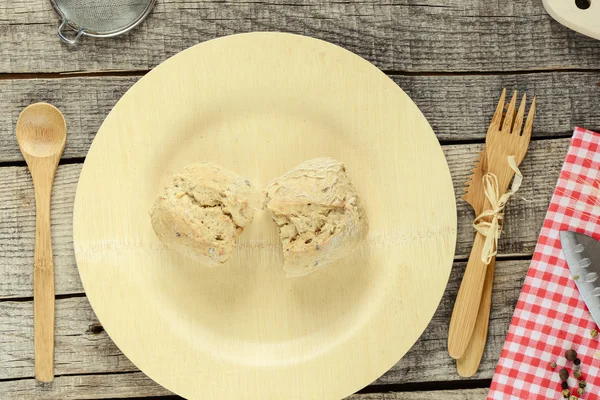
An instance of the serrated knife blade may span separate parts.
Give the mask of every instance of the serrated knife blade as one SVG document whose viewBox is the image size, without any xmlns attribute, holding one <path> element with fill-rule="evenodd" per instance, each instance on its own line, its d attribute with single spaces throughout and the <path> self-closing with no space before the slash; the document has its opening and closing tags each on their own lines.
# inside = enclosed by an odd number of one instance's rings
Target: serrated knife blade
<svg viewBox="0 0 600 400">
<path fill-rule="evenodd" d="M 600 242 L 587 235 L 570 231 L 560 231 L 560 238 L 562 249 L 572 277 L 575 281 L 577 287 L 595 322 L 600 325 Z"/>
</svg>

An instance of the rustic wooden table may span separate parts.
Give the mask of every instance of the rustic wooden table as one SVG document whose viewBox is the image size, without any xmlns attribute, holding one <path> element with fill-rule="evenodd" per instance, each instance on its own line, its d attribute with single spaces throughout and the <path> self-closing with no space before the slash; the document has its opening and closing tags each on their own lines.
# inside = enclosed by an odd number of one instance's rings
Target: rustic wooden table
<svg viewBox="0 0 600 400">
<path fill-rule="evenodd" d="M 57 20 L 47 0 L 14 0 L 0 3 L 0 398 L 86 399 L 161 396 L 171 394 L 142 374 L 113 344 L 92 311 L 79 280 L 72 247 L 72 209 L 78 176 L 89 146 L 101 122 L 122 94 L 150 69 L 172 55 L 198 42 L 238 32 L 282 30 L 321 38 L 340 45 L 373 62 L 409 94 L 429 120 L 443 146 L 454 180 L 457 196 L 459 229 L 454 269 L 444 297 L 431 324 L 412 350 L 391 370 L 351 399 L 484 399 L 555 182 L 575 124 L 592 129 L 600 129 L 600 42 L 573 33 L 552 20 L 545 12 L 540 0 L 518 0 L 510 2 L 443 0 L 423 1 L 375 0 L 323 1 L 311 0 L 276 2 L 253 0 L 160 0 L 149 18 L 133 32 L 117 39 L 86 39 L 77 47 L 65 47 L 56 37 Z M 460 379 L 446 349 L 449 316 L 472 240 L 471 209 L 458 197 L 483 144 L 486 128 L 502 87 L 527 91 L 538 96 L 538 109 L 530 151 L 522 166 L 525 179 L 519 195 L 529 200 L 513 199 L 506 210 L 506 227 L 498 258 L 488 345 L 478 374 L 471 379 Z M 53 384 L 40 385 L 33 378 L 32 276 L 35 209 L 32 184 L 15 139 L 15 124 L 22 107 L 39 100 L 53 103 L 64 112 L 68 127 L 68 141 L 56 179 L 51 210 L 56 271 L 56 378 Z M 140 335 L 152 335 L 152 326 L 146 326 Z"/>
</svg>

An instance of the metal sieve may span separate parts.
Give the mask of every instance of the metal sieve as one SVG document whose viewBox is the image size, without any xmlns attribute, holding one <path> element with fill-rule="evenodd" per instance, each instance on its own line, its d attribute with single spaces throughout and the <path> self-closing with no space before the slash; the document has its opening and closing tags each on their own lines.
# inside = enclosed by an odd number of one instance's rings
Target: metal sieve
<svg viewBox="0 0 600 400">
<path fill-rule="evenodd" d="M 124 33 L 134 28 L 149 14 L 156 0 L 49 0 L 62 21 L 58 29 L 58 37 L 67 44 L 76 44 L 83 35 L 95 37 L 113 37 Z M 64 35 L 68 31 L 72 32 L 71 38 Z"/>
</svg>

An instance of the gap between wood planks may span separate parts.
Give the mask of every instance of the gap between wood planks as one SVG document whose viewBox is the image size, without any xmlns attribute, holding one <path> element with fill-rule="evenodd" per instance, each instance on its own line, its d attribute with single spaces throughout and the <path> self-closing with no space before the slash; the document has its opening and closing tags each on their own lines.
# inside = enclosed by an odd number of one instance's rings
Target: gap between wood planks
<svg viewBox="0 0 600 400">
<path fill-rule="evenodd" d="M 438 139 L 440 145 L 460 145 L 481 144 L 485 144 L 485 138 L 479 138 L 481 139 L 453 140 L 442 140 Z M 555 135 L 541 136 L 535 136 L 531 138 L 531 141 L 539 141 L 569 138 L 573 135 L 572 131 L 565 131 L 567 132 L 562 132 Z M 83 164 L 85 161 L 85 157 L 73 157 L 71 158 L 62 158 L 58 165 Z M 24 160 L 16 160 L 14 161 L 0 161 L 0 168 L 7 167 L 26 167 L 27 165 Z"/>
<path fill-rule="evenodd" d="M 95 372 L 87 372 L 71 374 L 58 374 L 54 375 L 55 378 L 59 377 L 68 376 L 87 376 L 110 375 L 119 375 L 130 374 L 137 371 L 131 370 L 133 371 L 125 371 L 103 372 L 99 373 Z M 0 383 L 3 382 L 10 382 L 15 381 L 30 380 L 35 379 L 32 377 L 21 377 L 17 378 L 4 378 L 0 379 Z M 45 384 L 40 382 L 41 385 Z"/>
<path fill-rule="evenodd" d="M 597 91 L 592 87 L 600 84 L 597 77 L 600 73 L 600 68 L 592 69 L 578 69 L 572 68 L 560 69 L 546 69 L 486 72 L 470 71 L 448 72 L 426 72 L 384 71 L 400 85 L 405 81 L 409 84 L 414 80 L 419 81 L 413 90 L 420 90 L 423 84 L 428 85 L 430 81 L 438 79 L 464 82 L 470 78 L 486 81 L 490 80 L 495 83 L 503 79 L 531 81 L 534 86 L 542 84 L 542 92 L 549 89 L 551 95 L 561 85 L 551 84 L 549 88 L 543 85 L 545 81 L 553 81 L 556 75 L 566 74 L 567 81 L 577 74 L 584 74 L 584 71 L 592 71 L 585 82 L 593 95 L 574 99 L 572 108 L 590 104 L 597 98 Z M 74 80 L 80 84 L 92 82 L 100 87 L 102 82 L 112 82 L 120 88 L 117 95 L 125 91 L 139 78 L 148 72 L 147 70 L 121 71 L 113 70 L 102 71 L 73 71 L 69 73 L 40 73 L 0 74 L 0 81 L 9 86 L 15 84 L 15 94 L 20 97 L 20 90 L 31 90 L 28 85 L 35 87 L 35 82 L 40 80 L 60 86 L 61 79 L 65 78 Z M 66 153 L 61 161 L 61 165 L 83 161 L 85 152 L 95 132 L 86 125 L 84 132 L 78 132 L 81 143 L 71 152 L 68 144 Z M 566 138 L 571 136 L 571 126 L 551 124 L 543 126 L 541 131 L 536 132 L 534 140 Z M 441 145 L 481 144 L 486 140 L 478 134 L 470 132 L 465 139 L 455 138 L 447 129 L 442 131 L 438 137 Z M 21 167 L 26 166 L 19 154 L 14 152 L 16 149 L 11 148 L 12 153 L 3 157 L 9 160 L 0 161 L 0 167 Z M 444 100 L 439 97 L 443 91 L 431 98 L 423 96 L 424 105 L 433 107 L 431 112 L 444 110 Z M 104 113 L 109 113 L 107 108 L 94 114 L 91 121 L 99 126 Z M 571 121 L 575 124 L 582 122 L 581 112 L 572 109 Z M 488 122 L 481 118 L 481 110 L 475 108 L 470 111 L 475 112 L 482 129 Z M 74 107 L 74 116 L 79 118 L 79 126 L 86 120 L 84 114 Z M 104 106 L 113 105 L 119 97 L 114 97 L 104 101 Z M 57 100 L 55 94 L 56 88 L 54 87 L 46 95 Z M 450 121 L 455 121 L 457 116 L 450 113 Z M 455 122 L 451 122 L 450 127 L 457 129 Z M 3 140 L 8 141 L 11 133 L 5 136 Z M 434 114 L 434 122 L 441 124 L 435 118 L 440 116 Z M 127 82 L 121 85 L 116 82 Z M 595 122 L 589 127 L 594 128 Z M 26 97 L 20 101 L 27 101 Z M 568 113 L 569 109 L 562 112 Z"/>
<path fill-rule="evenodd" d="M 380 70 L 387 75 L 392 76 L 465 76 L 471 75 L 476 76 L 520 75 L 535 74 L 560 73 L 600 73 L 600 68 L 550 68 L 548 69 L 542 69 L 494 71 L 473 71 L 469 70 L 461 71 L 421 71 L 399 70 Z M 148 73 L 150 69 L 142 70 L 111 70 L 85 71 L 73 71 L 50 73 L 0 73 L 0 80 L 52 79 L 58 79 L 80 77 L 112 77 L 143 76 Z M 597 83 L 600 87 L 600 82 Z"/>
<path fill-rule="evenodd" d="M 439 381 L 425 382 L 421 382 L 398 384 L 384 384 L 378 385 L 376 384 L 370 385 L 356 392 L 356 394 L 363 394 L 389 392 L 409 392 L 432 391 L 441 391 L 448 390 L 489 388 L 491 385 L 491 379 L 476 379 L 472 380 Z"/>
<path fill-rule="evenodd" d="M 400 393 L 417 392 L 431 392 L 457 390 L 461 390 L 489 388 L 491 384 L 491 379 L 477 379 L 473 380 L 437 381 L 417 383 L 393 384 L 375 384 L 369 385 L 358 391 L 354 394 Z M 91 373 L 62 374 L 55 375 L 55 378 L 60 377 L 97 376 L 123 375 L 130 374 L 138 371 L 117 371 L 113 372 Z M 23 377 L 17 378 L 0 379 L 0 382 L 10 382 L 28 380 L 33 380 L 33 377 Z M 162 396 L 158 398 L 167 398 L 180 399 L 181 397 L 175 395 L 171 396 Z"/>
<path fill-rule="evenodd" d="M 71 158 L 65 158 L 60 160 L 59 165 L 82 164 L 84 163 L 85 159 L 84 157 L 75 157 Z M 0 168 L 5 167 L 26 167 L 27 165 L 25 161 L 26 160 L 20 160 L 18 161 L 6 161 L 0 162 Z"/>
<path fill-rule="evenodd" d="M 106 71 L 78 71 L 55 73 L 0 73 L 0 80 L 16 80 L 39 79 L 60 79 L 69 78 L 92 77 L 115 77 L 142 76 L 149 72 L 149 70 L 131 70 L 127 71 L 115 70 L 108 70 Z"/>
<path fill-rule="evenodd" d="M 87 297 L 85 293 L 86 292 L 78 292 L 76 293 L 72 293 L 55 295 L 55 299 L 57 300 L 73 298 Z M 23 297 L 5 298 L 0 298 L 0 303 L 3 302 L 7 301 L 14 302 L 29 302 L 33 301 L 33 297 L 29 296 L 28 296 Z"/>
</svg>

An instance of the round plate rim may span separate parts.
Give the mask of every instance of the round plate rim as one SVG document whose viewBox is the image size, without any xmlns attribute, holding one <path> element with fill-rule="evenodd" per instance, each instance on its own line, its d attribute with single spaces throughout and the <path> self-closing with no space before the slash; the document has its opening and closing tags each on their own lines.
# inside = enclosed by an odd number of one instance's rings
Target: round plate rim
<svg viewBox="0 0 600 400">
<path fill-rule="evenodd" d="M 185 52 L 197 51 L 207 44 L 219 41 L 225 42 L 236 38 L 251 38 L 257 35 L 284 35 L 290 37 L 295 37 L 303 40 L 307 39 L 316 41 L 351 54 L 356 57 L 357 61 L 366 63 L 379 73 L 383 75 L 395 85 L 391 78 L 367 61 L 353 53 L 339 46 L 322 40 L 294 34 L 274 32 L 253 32 L 232 35 L 218 38 L 198 44 L 172 56 L 156 67 L 137 82 L 123 95 L 109 114 L 113 113 L 114 108 L 141 82 L 152 78 L 156 72 L 166 68 L 169 62 Z M 75 233 L 77 229 L 76 225 L 80 221 L 79 215 L 83 206 L 79 204 L 80 192 L 79 184 L 76 191 L 74 206 L 73 221 L 75 256 L 84 289 L 87 295 L 88 289 L 84 277 L 85 273 L 81 269 L 81 258 L 76 243 Z M 107 333 L 124 354 L 140 369 L 158 383 L 178 394 L 182 395 L 178 388 L 165 384 L 162 378 L 150 372 L 146 372 L 147 368 L 139 367 L 140 360 L 136 360 L 136 356 L 128 354 L 128 350 L 121 347 L 119 338 L 111 335 L 110 329 L 106 329 Z M 457 236 L 456 229 L 457 216 L 454 191 L 452 187 L 452 204 L 454 211 L 450 217 L 453 219 L 454 227 L 452 231 L 448 233 L 451 242 L 455 245 Z M 446 275 L 443 280 L 445 288 L 449 279 L 454 255 L 453 247 L 446 269 Z M 370 383 L 371 381 L 359 383 L 345 392 L 344 397 L 351 394 Z M 402 352 L 398 360 L 386 366 L 382 373 L 385 372 L 401 359 L 412 346 Z M 439 306 L 444 293 L 444 289 L 435 295 L 434 303 Z M 88 297 L 93 310 L 98 314 L 95 299 Z M 451 183 L 449 166 L 444 158 L 445 172 Z M 428 325 L 428 323 L 422 327 L 419 335 L 415 338 L 412 344 L 416 342 Z M 96 137 L 90 147 L 90 153 L 95 149 Z M 429 322 L 433 318 L 434 310 L 428 318 Z M 87 156 L 81 171 L 86 168 Z M 97 133 L 102 133 L 104 122 Z M 371 378 L 376 379 L 380 374 Z M 422 119 L 426 118 L 421 113 Z M 440 151 L 442 147 L 438 144 Z"/>
</svg>

